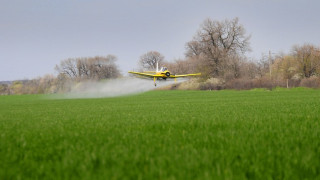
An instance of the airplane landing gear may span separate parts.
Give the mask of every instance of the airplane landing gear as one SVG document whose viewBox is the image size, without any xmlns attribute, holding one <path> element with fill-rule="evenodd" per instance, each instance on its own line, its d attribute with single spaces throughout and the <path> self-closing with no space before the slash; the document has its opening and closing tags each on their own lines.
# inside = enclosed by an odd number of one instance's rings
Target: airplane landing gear
<svg viewBox="0 0 320 180">
<path fill-rule="evenodd" d="M 154 77 L 154 84 L 156 87 L 156 77 Z"/>
</svg>

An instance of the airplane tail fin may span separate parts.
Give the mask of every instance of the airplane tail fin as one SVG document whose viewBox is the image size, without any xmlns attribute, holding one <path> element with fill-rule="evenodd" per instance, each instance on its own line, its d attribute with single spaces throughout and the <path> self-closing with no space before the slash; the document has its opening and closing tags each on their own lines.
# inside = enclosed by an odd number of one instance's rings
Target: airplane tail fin
<svg viewBox="0 0 320 180">
<path fill-rule="evenodd" d="M 157 61 L 156 68 L 156 72 L 159 72 L 158 67 L 158 63 Z"/>
</svg>

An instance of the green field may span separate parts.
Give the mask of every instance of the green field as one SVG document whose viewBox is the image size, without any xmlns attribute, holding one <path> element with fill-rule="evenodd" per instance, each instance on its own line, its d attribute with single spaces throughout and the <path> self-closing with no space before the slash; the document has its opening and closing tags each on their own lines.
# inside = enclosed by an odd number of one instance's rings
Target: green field
<svg viewBox="0 0 320 180">
<path fill-rule="evenodd" d="M 122 97 L 95 99 L 53 99 L 43 95 L 0 96 L 0 180 L 15 179 L 320 179 L 320 90 L 297 89 L 281 90 L 276 90 L 270 91 L 259 90 L 251 91 L 153 91 L 137 95 Z"/>
</svg>

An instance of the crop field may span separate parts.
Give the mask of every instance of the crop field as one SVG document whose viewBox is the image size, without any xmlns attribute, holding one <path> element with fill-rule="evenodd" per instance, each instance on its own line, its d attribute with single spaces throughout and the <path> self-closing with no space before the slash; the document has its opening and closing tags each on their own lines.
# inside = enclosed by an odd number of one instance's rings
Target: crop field
<svg viewBox="0 0 320 180">
<path fill-rule="evenodd" d="M 32 95 L 0 96 L 0 179 L 147 179 L 320 179 L 320 90 L 300 89 L 277 89 L 270 91 L 262 90 L 236 91 L 152 91 L 136 95 L 110 98 L 90 99 L 56 99 L 43 95 Z"/>
</svg>

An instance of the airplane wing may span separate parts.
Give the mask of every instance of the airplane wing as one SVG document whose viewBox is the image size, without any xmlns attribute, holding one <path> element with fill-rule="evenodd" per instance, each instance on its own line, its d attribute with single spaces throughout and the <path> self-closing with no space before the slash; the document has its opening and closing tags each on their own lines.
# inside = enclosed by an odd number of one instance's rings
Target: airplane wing
<svg viewBox="0 0 320 180">
<path fill-rule="evenodd" d="M 127 73 L 135 74 L 143 76 L 152 77 L 164 77 L 161 75 L 153 74 L 149 73 L 145 73 L 137 72 L 130 71 Z"/>
<path fill-rule="evenodd" d="M 177 75 L 170 75 L 170 78 L 178 78 L 182 77 L 195 76 L 200 76 L 201 74 L 202 73 L 197 73 L 195 74 L 191 74 Z"/>
</svg>

